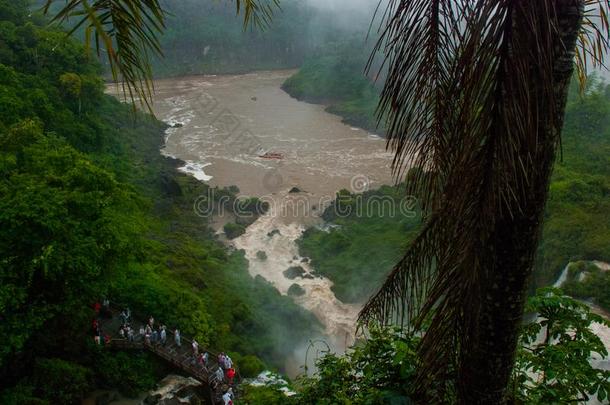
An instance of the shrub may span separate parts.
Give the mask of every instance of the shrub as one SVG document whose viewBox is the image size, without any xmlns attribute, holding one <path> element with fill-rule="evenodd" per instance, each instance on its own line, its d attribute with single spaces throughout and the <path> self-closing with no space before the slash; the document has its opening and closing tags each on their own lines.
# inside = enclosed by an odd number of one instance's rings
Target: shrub
<svg viewBox="0 0 610 405">
<path fill-rule="evenodd" d="M 240 359 L 239 370 L 242 377 L 249 378 L 255 377 L 261 373 L 265 368 L 265 364 L 257 357 L 253 355 L 247 355 Z"/>
<path fill-rule="evenodd" d="M 78 404 L 90 388 L 90 370 L 77 364 L 59 359 L 48 359 L 45 358 L 36 360 L 34 371 L 33 380 L 40 397 L 47 399 L 52 403 L 61 404 Z"/>
<path fill-rule="evenodd" d="M 233 239 L 238 237 L 244 234 L 246 228 L 242 225 L 234 223 L 227 223 L 224 227 L 224 231 L 228 239 Z"/>
</svg>

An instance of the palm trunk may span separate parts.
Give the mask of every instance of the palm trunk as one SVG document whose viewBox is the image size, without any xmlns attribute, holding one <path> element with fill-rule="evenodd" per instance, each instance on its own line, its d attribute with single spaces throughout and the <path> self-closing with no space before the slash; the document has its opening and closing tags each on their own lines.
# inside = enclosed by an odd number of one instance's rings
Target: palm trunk
<svg viewBox="0 0 610 405">
<path fill-rule="evenodd" d="M 539 117 L 537 134 L 520 134 L 524 138 L 529 139 L 518 153 L 522 157 L 533 157 L 528 163 L 526 158 L 525 168 L 513 186 L 519 199 L 521 211 L 511 216 L 506 205 L 499 207 L 495 229 L 484 242 L 483 263 L 487 270 L 481 283 L 481 293 L 478 299 L 478 316 L 466 346 L 460 350 L 461 358 L 458 373 L 458 390 L 459 402 L 463 404 L 501 404 L 507 401 L 507 388 L 512 370 L 527 289 L 527 282 L 531 275 L 542 226 L 542 221 L 555 154 L 563 119 L 569 84 L 573 71 L 574 50 L 584 10 L 584 0 L 554 0 L 558 25 L 551 33 L 553 52 L 552 74 L 554 83 L 554 107 L 543 97 L 538 97 L 532 105 L 532 114 Z M 512 45 L 511 50 L 515 52 L 526 49 L 531 25 L 524 17 L 533 15 L 541 2 L 529 0 L 520 0 L 513 14 Z M 542 95 L 541 81 L 523 84 L 535 95 Z M 530 69 L 539 69 L 535 51 L 529 50 L 531 57 Z M 510 76 L 513 65 L 509 56 L 505 65 L 506 72 Z M 537 29 L 550 29 L 541 23 Z M 512 103 L 509 98 L 503 103 Z"/>
</svg>

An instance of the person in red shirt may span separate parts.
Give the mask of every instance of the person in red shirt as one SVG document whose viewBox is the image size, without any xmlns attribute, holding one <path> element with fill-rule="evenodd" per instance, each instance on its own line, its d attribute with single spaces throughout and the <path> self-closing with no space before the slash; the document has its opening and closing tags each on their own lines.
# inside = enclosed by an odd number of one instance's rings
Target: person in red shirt
<svg viewBox="0 0 610 405">
<path fill-rule="evenodd" d="M 226 373 L 226 375 L 230 385 L 234 384 L 232 383 L 236 373 L 234 368 L 229 368 Z"/>
</svg>

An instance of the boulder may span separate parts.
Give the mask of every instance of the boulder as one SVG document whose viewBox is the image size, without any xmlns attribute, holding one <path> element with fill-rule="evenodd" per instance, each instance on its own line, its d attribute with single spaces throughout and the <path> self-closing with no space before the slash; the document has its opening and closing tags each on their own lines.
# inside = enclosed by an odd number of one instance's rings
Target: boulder
<svg viewBox="0 0 610 405">
<path fill-rule="evenodd" d="M 296 296 L 296 297 L 305 295 L 306 291 L 299 285 L 295 283 L 290 286 L 287 292 L 289 296 Z"/>
<path fill-rule="evenodd" d="M 300 277 L 302 278 L 306 273 L 306 271 L 300 266 L 292 266 L 283 272 L 283 275 L 287 278 L 291 280 Z"/>
</svg>

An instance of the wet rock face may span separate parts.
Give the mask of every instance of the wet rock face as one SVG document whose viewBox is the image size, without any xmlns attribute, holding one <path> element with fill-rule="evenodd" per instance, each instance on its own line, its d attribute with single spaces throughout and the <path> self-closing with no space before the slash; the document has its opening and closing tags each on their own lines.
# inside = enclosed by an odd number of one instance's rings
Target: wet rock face
<svg viewBox="0 0 610 405">
<path fill-rule="evenodd" d="M 296 284 L 292 284 L 288 290 L 287 293 L 289 296 L 295 296 L 297 297 L 305 295 L 306 291 L 299 285 L 295 283 Z"/>
<path fill-rule="evenodd" d="M 306 274 L 306 271 L 300 266 L 294 266 L 289 268 L 283 272 L 284 276 L 289 279 L 292 280 L 298 277 L 304 277 L 302 276 Z"/>
<path fill-rule="evenodd" d="M 174 375 L 169 375 L 160 382 L 157 389 L 151 392 L 142 402 L 143 405 L 176 405 L 185 404 L 198 405 L 203 403 L 202 396 L 201 383 L 193 378 Z"/>
</svg>

